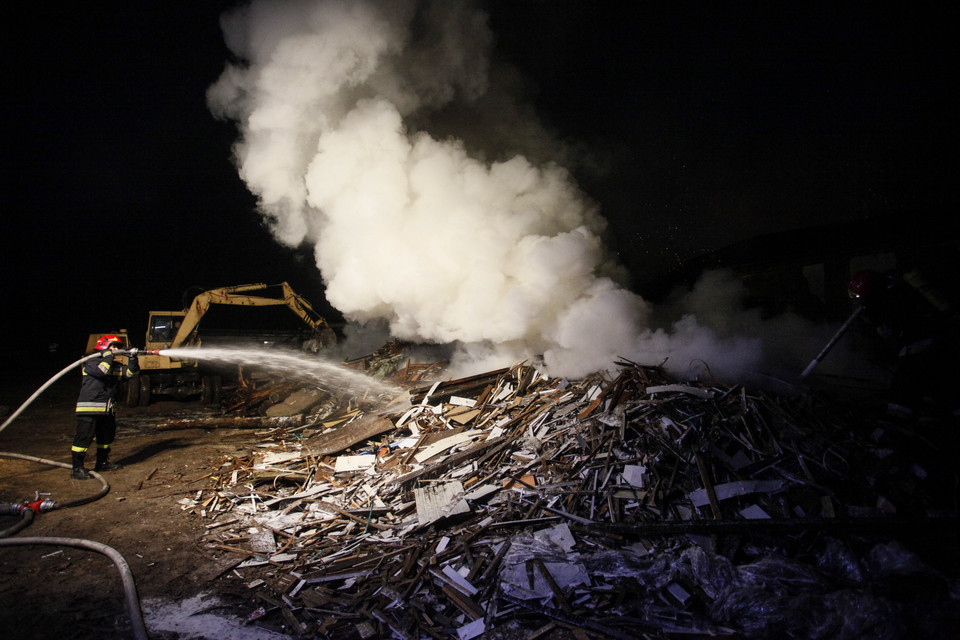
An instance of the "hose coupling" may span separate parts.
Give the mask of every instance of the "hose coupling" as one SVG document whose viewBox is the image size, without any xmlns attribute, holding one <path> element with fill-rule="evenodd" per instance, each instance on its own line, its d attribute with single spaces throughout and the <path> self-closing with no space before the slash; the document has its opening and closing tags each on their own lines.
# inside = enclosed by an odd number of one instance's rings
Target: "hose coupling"
<svg viewBox="0 0 960 640">
<path fill-rule="evenodd" d="M 57 503 L 50 499 L 40 499 L 26 505 L 37 514 L 46 513 L 57 508 Z"/>
</svg>

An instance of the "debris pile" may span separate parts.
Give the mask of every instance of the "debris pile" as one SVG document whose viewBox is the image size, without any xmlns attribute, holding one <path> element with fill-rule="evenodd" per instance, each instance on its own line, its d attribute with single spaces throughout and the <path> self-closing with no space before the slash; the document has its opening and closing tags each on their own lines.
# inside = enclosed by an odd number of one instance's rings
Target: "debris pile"
<svg viewBox="0 0 960 640">
<path fill-rule="evenodd" d="M 957 581 L 931 568 L 892 535 L 904 527 L 955 527 L 955 495 L 939 496 L 939 486 L 955 492 L 951 472 L 925 465 L 890 439 L 910 437 L 886 424 L 867 426 L 850 416 L 823 412 L 809 396 L 784 397 L 742 387 L 672 380 L 662 369 L 621 361 L 616 377 L 596 375 L 577 380 L 549 379 L 527 363 L 459 380 L 431 381 L 437 366 L 400 365 L 393 357 L 388 375 L 409 390 L 401 402 L 377 408 L 281 380 L 249 390 L 220 417 L 188 424 L 168 422 L 158 428 L 224 427 L 257 429 L 257 443 L 247 454 L 227 458 L 207 479 L 210 485 L 181 500 L 182 508 L 207 522 L 202 545 L 212 559 L 204 578 L 238 577 L 256 603 L 247 620 L 306 638 L 491 638 L 509 631 L 524 637 L 655 638 L 706 635 L 821 637 L 859 637 L 871 630 L 940 623 Z M 890 594 L 905 587 L 924 596 L 923 614 Z"/>
</svg>

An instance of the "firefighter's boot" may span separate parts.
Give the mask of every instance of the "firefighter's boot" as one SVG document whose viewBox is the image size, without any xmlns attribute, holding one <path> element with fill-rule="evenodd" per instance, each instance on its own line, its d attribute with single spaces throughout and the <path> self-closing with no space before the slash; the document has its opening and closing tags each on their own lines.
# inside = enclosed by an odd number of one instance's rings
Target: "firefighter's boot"
<svg viewBox="0 0 960 640">
<path fill-rule="evenodd" d="M 90 473 L 83 467 L 84 463 L 85 453 L 81 452 L 72 452 L 72 467 L 71 478 L 76 479 L 87 479 L 91 478 Z"/>
<path fill-rule="evenodd" d="M 109 456 L 110 450 L 107 448 L 98 448 L 97 450 L 96 461 L 94 470 L 98 472 L 103 471 L 113 471 L 122 468 L 122 465 L 115 463 L 109 461 Z"/>
</svg>

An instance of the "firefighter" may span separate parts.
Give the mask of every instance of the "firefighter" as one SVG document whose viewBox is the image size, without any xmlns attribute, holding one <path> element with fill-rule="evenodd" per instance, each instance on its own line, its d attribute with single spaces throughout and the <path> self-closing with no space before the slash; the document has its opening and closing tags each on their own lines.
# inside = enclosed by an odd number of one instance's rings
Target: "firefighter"
<svg viewBox="0 0 960 640">
<path fill-rule="evenodd" d="M 901 273 L 880 273 L 868 269 L 854 274 L 848 286 L 849 296 L 863 308 L 862 317 L 873 334 L 888 346 L 893 366 L 888 411 L 892 414 L 912 418 L 923 409 L 933 409 L 933 414 L 952 414 L 956 408 L 955 396 L 958 323 L 957 315 L 949 298 L 933 286 L 919 270 L 914 269 Z"/>
<path fill-rule="evenodd" d="M 100 358 L 91 358 L 83 363 L 82 380 L 76 408 L 77 421 L 76 432 L 72 448 L 72 479 L 87 479 L 92 477 L 84 467 L 84 460 L 87 450 L 95 438 L 97 444 L 96 459 L 94 470 L 98 472 L 116 470 L 122 466 L 109 460 L 110 446 L 116 435 L 116 426 L 114 401 L 122 378 L 130 378 L 139 372 L 139 359 L 132 353 L 128 358 L 128 364 L 125 368 L 115 361 L 115 354 L 122 345 L 120 338 L 112 333 L 98 338 L 95 348 L 100 354 Z"/>
</svg>

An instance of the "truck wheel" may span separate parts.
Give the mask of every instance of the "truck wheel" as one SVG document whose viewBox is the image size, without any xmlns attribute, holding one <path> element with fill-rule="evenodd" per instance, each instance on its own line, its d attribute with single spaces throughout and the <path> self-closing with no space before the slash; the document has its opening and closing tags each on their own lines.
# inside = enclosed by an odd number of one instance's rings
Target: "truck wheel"
<svg viewBox="0 0 960 640">
<path fill-rule="evenodd" d="M 140 397 L 140 380 L 135 377 L 135 378 L 125 381 L 125 404 L 129 407 L 135 407 L 139 405 Z"/>
<path fill-rule="evenodd" d="M 217 404 L 220 400 L 222 385 L 221 379 L 219 375 L 208 375 L 203 377 L 201 387 L 201 400 L 203 404 Z"/>
<path fill-rule="evenodd" d="M 146 406 L 150 404 L 151 398 L 151 381 L 149 375 L 140 375 L 139 386 L 139 406 Z"/>
</svg>

